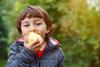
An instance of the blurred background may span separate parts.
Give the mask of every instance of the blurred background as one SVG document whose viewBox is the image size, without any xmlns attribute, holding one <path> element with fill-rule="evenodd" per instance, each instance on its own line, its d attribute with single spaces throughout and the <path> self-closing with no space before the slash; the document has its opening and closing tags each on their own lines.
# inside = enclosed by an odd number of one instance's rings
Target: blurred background
<svg viewBox="0 0 100 67">
<path fill-rule="evenodd" d="M 12 44 L 19 35 L 16 28 L 16 19 L 22 9 L 26 7 L 26 6 L 30 4 L 33 5 L 38 5 L 44 8 L 49 14 L 54 21 L 54 22 L 56 25 L 55 31 L 53 35 L 52 36 L 57 39 L 61 42 L 65 57 L 64 63 L 65 61 L 65 67 L 100 67 L 100 0 L 0 0 L 0 67 L 5 67 L 5 66 L 7 59 L 10 45 Z"/>
</svg>

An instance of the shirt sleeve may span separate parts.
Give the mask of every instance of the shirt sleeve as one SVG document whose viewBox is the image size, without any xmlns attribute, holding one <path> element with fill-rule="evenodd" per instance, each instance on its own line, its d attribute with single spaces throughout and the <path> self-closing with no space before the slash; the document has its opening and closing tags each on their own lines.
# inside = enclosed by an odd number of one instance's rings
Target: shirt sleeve
<svg viewBox="0 0 100 67">
<path fill-rule="evenodd" d="M 59 58 L 57 67 L 64 67 L 64 54 L 62 49 L 60 47 L 60 57 Z"/>
<path fill-rule="evenodd" d="M 58 67 L 64 67 L 64 58 L 63 56 L 60 60 L 60 61 L 57 66 Z"/>
<path fill-rule="evenodd" d="M 34 56 L 33 52 L 28 49 L 24 47 L 23 48 L 23 49 L 19 51 L 19 47 L 17 46 L 20 44 L 15 45 L 17 44 L 13 44 L 10 49 L 9 56 L 7 62 L 6 67 L 30 67 L 31 63 L 34 62 Z"/>
</svg>

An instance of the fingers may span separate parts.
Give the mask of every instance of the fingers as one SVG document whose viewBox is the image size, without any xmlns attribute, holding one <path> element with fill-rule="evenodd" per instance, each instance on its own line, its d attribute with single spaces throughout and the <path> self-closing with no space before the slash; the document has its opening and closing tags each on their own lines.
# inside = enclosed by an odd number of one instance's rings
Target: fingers
<svg viewBox="0 0 100 67">
<path fill-rule="evenodd" d="M 27 44 L 24 45 L 25 47 L 34 52 L 38 52 L 36 51 L 40 50 L 41 46 L 42 45 L 38 43 L 40 42 L 36 42 L 34 45 L 30 45 L 30 46 Z"/>
<path fill-rule="evenodd" d="M 41 46 L 40 41 L 38 39 L 36 42 L 31 45 L 28 43 L 24 42 L 24 46 L 30 50 L 34 52 L 38 52 L 36 51 L 40 50 Z"/>
<path fill-rule="evenodd" d="M 32 45 L 32 49 L 36 49 L 39 50 L 41 46 L 42 45 L 38 43 L 34 45 Z"/>
<path fill-rule="evenodd" d="M 28 41 L 27 36 L 24 36 L 24 42 L 27 43 L 28 43 Z"/>
</svg>

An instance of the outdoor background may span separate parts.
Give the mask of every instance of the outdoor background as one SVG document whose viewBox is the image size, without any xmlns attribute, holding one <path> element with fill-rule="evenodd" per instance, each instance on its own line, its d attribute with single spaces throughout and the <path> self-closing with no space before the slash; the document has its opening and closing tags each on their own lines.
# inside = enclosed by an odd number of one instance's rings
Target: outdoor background
<svg viewBox="0 0 100 67">
<path fill-rule="evenodd" d="M 8 54 L 10 45 L 11 45 L 19 35 L 16 29 L 16 19 L 22 9 L 26 7 L 26 6 L 30 4 L 33 5 L 38 5 L 44 8 L 49 14 L 53 20 L 56 25 L 55 31 L 53 37 L 57 39 L 61 42 L 65 57 L 65 67 L 100 67 L 100 0 L 0 0 L 0 67 L 5 67 L 5 66 L 7 59 Z"/>
</svg>

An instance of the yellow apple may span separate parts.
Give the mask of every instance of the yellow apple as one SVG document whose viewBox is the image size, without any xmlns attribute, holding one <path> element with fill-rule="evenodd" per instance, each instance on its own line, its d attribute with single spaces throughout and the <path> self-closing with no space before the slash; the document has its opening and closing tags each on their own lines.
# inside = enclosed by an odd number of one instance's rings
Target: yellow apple
<svg viewBox="0 0 100 67">
<path fill-rule="evenodd" d="M 43 40 L 40 35 L 37 34 L 33 32 L 30 32 L 28 35 L 28 44 L 31 45 L 38 41 L 42 42 Z"/>
</svg>

